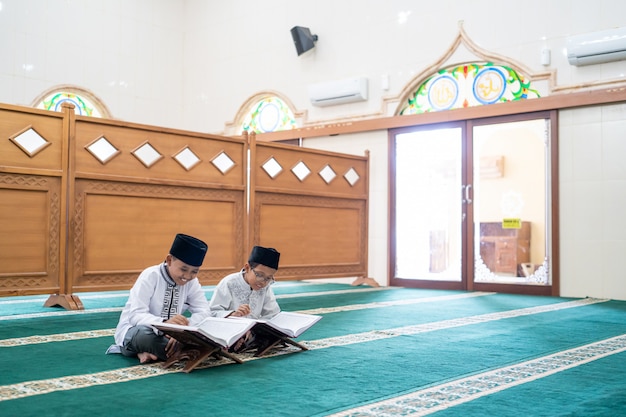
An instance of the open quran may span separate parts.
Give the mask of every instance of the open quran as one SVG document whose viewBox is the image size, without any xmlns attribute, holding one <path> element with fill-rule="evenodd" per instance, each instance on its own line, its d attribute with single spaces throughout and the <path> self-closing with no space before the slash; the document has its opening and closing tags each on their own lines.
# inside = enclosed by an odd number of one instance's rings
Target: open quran
<svg viewBox="0 0 626 417">
<path fill-rule="evenodd" d="M 291 312 L 282 311 L 272 318 L 268 320 L 257 320 L 252 330 L 258 336 L 265 341 L 258 348 L 255 356 L 261 356 L 280 343 L 293 345 L 303 350 L 308 350 L 305 346 L 291 339 L 297 338 L 319 321 L 323 316 Z"/>
<path fill-rule="evenodd" d="M 267 320 L 256 320 L 255 331 L 260 326 L 264 326 L 269 327 L 276 331 L 280 332 L 286 336 L 294 338 L 298 337 L 320 320 L 323 316 L 291 312 L 282 311 L 271 319 Z"/>
<path fill-rule="evenodd" d="M 255 326 L 257 321 L 243 318 L 236 320 L 225 318 L 208 317 L 196 325 L 190 326 L 162 323 L 152 326 L 180 342 L 180 348 L 166 360 L 163 366 L 168 367 L 182 360 L 188 360 L 183 372 L 189 372 L 210 356 L 221 357 L 226 357 L 238 363 L 243 363 L 240 359 L 228 352 L 228 348 Z"/>
</svg>

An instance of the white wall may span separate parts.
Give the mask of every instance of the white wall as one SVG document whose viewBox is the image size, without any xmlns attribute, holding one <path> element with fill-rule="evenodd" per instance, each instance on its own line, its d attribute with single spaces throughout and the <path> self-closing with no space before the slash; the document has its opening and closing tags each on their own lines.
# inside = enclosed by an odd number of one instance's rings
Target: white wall
<svg viewBox="0 0 626 417">
<path fill-rule="evenodd" d="M 0 0 L 0 102 L 30 106 L 38 95 L 55 86 L 70 84 L 87 89 L 103 101 L 116 119 L 173 127 L 182 127 L 183 114 L 182 89 L 184 74 L 184 2 L 163 0 Z"/>
<path fill-rule="evenodd" d="M 586 81 L 624 77 L 626 66 L 623 62 L 584 68 L 571 67 L 564 54 L 565 38 L 570 35 L 625 25 L 626 3 L 619 0 L 597 0 L 591 7 L 587 0 L 529 0 L 516 7 L 508 7 L 485 0 L 462 1 L 458 0 L 431 1 L 399 0 L 319 0 L 312 2 L 281 0 L 258 2 L 243 0 L 220 2 L 201 0 L 187 0 L 187 21 L 185 85 L 185 127 L 194 130 L 220 131 L 223 121 L 232 121 L 241 104 L 254 93 L 270 89 L 286 95 L 299 110 L 306 110 L 309 123 L 382 112 L 382 96 L 396 97 L 414 77 L 441 57 L 454 41 L 461 20 L 468 35 L 481 47 L 512 58 L 535 71 L 546 70 L 540 63 L 540 53 L 545 45 L 552 50 L 552 68 L 558 68 L 558 85 L 573 85 Z M 366 103 L 320 108 L 309 105 L 306 88 L 308 84 L 361 75 L 370 79 L 370 98 Z M 315 48 L 302 56 L 297 57 L 289 30 L 294 25 L 309 27 L 319 38 Z M 384 74 L 389 74 L 390 90 L 382 91 L 380 80 Z"/>
<path fill-rule="evenodd" d="M 626 104 L 616 104 L 560 112 L 560 153 L 560 213 L 561 295 L 566 296 L 583 296 L 602 297 L 626 300 L 626 276 L 624 272 L 624 259 L 626 255 L 626 223 L 623 218 L 626 205 Z"/>
<path fill-rule="evenodd" d="M 30 105 L 44 91 L 58 85 L 71 84 L 85 88 L 104 101 L 115 119 L 220 134 L 248 98 L 262 91 L 275 91 L 289 98 L 308 123 L 386 114 L 395 110 L 383 107 L 383 97 L 395 98 L 423 71 L 440 58 L 459 34 L 459 20 L 470 38 L 482 48 L 520 62 L 533 71 L 556 70 L 556 87 L 626 79 L 626 61 L 585 67 L 570 67 L 564 54 L 566 36 L 625 25 L 626 3 L 621 0 L 530 0 L 511 8 L 488 1 L 340 0 L 299 1 L 295 0 L 212 0 L 0 0 L 0 103 Z M 626 299 L 619 255 L 625 253 L 626 224 L 611 220 L 623 203 L 623 167 L 615 162 L 626 155 L 619 125 L 625 121 L 623 106 L 608 106 L 565 112 L 562 117 L 561 254 L 563 296 L 604 296 Z M 377 257 L 387 251 L 387 133 L 373 133 L 307 140 L 306 145 L 357 154 L 371 149 L 370 248 L 377 258 L 370 256 L 370 275 L 386 284 L 388 260 Z M 367 102 L 323 108 L 311 107 L 307 95 L 307 84 L 360 75 L 370 78 L 370 97 Z M 296 25 L 309 27 L 320 38 L 315 49 L 298 58 L 288 30 Z M 545 47 L 552 49 L 552 64 L 546 68 L 540 65 L 540 50 Z M 390 90 L 382 91 L 380 78 L 389 74 Z M 598 256 L 582 256 L 596 252 Z"/>
<path fill-rule="evenodd" d="M 29 106 L 42 91 L 58 85 L 75 84 L 87 89 L 105 102 L 114 118 L 182 129 L 220 133 L 248 98 L 261 91 L 273 90 L 287 96 L 300 111 L 307 111 L 308 123 L 384 112 L 381 98 L 397 96 L 415 76 L 441 57 L 457 36 L 460 20 L 468 34 L 481 48 L 510 57 L 535 71 L 547 69 L 540 65 L 540 52 L 544 45 L 552 49 L 552 64 L 548 69 L 556 68 L 558 86 L 625 77 L 626 61 L 580 68 L 568 65 L 564 54 L 565 38 L 570 35 L 625 25 L 626 3 L 620 0 L 596 0 L 591 7 L 587 0 L 528 0 L 517 8 L 506 8 L 486 0 L 463 1 L 447 0 L 428 2 L 409 0 L 318 0 L 314 2 L 293 0 L 228 0 L 0 0 L 0 102 Z M 359 75 L 370 79 L 370 99 L 363 103 L 323 108 L 312 107 L 308 101 L 307 84 Z M 316 48 L 298 58 L 289 31 L 295 25 L 310 27 L 319 37 Z M 380 77 L 389 74 L 390 90 L 382 91 Z"/>
</svg>

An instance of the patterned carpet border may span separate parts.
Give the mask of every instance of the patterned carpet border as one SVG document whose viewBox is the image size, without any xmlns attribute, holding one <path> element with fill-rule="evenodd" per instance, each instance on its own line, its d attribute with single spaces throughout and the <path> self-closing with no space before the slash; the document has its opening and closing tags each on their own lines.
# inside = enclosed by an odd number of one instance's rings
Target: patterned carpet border
<svg viewBox="0 0 626 417">
<path fill-rule="evenodd" d="M 523 384 L 531 382 L 593 361 L 626 351 L 626 335 L 622 335 L 547 356 L 465 378 L 417 391 L 416 392 L 330 415 L 334 417 L 381 417 L 407 415 L 414 417 L 424 416 Z"/>
</svg>

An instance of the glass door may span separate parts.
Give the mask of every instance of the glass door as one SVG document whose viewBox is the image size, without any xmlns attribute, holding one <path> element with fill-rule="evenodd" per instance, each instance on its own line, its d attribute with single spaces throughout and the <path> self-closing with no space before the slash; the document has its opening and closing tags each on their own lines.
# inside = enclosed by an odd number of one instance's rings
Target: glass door
<svg viewBox="0 0 626 417">
<path fill-rule="evenodd" d="M 473 179 L 472 183 L 474 238 L 473 248 L 474 256 L 474 269 L 473 278 L 474 286 L 482 284 L 547 285 L 551 284 L 549 246 L 551 214 L 549 174 L 551 166 L 550 151 L 550 118 L 541 118 L 500 123 L 487 122 L 481 125 L 474 125 L 472 129 L 473 153 Z"/>
<path fill-rule="evenodd" d="M 556 166 L 556 135 L 552 127 L 555 111 L 390 130 L 389 136 L 390 152 L 390 226 L 389 285 L 424 288 L 456 289 L 551 295 L 558 294 L 558 277 L 555 281 L 555 263 L 552 257 L 552 241 L 557 238 L 553 208 L 557 199 L 558 170 Z"/>
<path fill-rule="evenodd" d="M 422 286 L 436 288 L 463 288 L 463 225 L 464 219 L 462 194 L 463 174 L 463 123 L 424 129 L 417 128 L 393 130 L 390 139 L 392 158 L 392 183 L 390 187 L 393 211 L 391 218 L 392 252 L 391 285 L 408 286 Z"/>
</svg>

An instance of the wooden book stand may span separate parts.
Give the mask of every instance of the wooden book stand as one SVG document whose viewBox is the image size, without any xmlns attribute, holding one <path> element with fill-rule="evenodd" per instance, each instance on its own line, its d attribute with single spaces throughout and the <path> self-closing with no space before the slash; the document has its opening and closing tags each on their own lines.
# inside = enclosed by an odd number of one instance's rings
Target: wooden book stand
<svg viewBox="0 0 626 417">
<path fill-rule="evenodd" d="M 308 348 L 292 339 L 281 332 L 267 325 L 261 323 L 257 323 L 254 328 L 254 331 L 258 340 L 258 347 L 254 356 L 259 357 L 265 355 L 270 350 L 281 343 L 285 345 L 289 344 L 303 350 L 308 350 Z"/>
<path fill-rule="evenodd" d="M 178 341 L 181 346 L 163 363 L 162 367 L 167 368 L 180 361 L 187 360 L 182 372 L 189 373 L 210 356 L 217 358 L 224 357 L 240 364 L 244 362 L 230 353 L 220 345 L 200 333 L 187 330 L 163 329 L 159 329 Z"/>
</svg>

